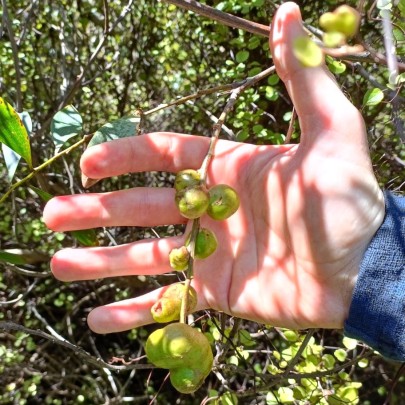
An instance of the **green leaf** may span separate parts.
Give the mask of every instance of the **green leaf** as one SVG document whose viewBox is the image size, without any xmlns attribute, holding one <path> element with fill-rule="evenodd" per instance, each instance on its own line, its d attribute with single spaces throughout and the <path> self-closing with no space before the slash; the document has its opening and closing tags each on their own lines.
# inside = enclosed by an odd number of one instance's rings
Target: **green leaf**
<svg viewBox="0 0 405 405">
<path fill-rule="evenodd" d="M 41 189 L 31 185 L 32 186 L 28 186 L 45 202 L 47 202 L 54 197 L 50 194 L 46 192 Z"/>
<path fill-rule="evenodd" d="M 293 403 L 294 401 L 294 395 L 293 390 L 287 387 L 280 387 L 278 390 L 278 395 L 280 399 L 280 402 L 284 404 L 287 403 Z"/>
<path fill-rule="evenodd" d="M 0 97 L 0 142 L 6 145 L 24 159 L 27 163 L 30 169 L 32 169 L 32 163 L 30 143 L 27 130 L 22 120 L 15 110 L 4 99 Z"/>
<path fill-rule="evenodd" d="M 326 369 L 331 369 L 334 367 L 335 363 L 335 357 L 329 354 L 324 354 L 322 357 L 322 361 Z"/>
<path fill-rule="evenodd" d="M 90 141 L 88 147 L 113 140 L 136 135 L 138 126 L 140 121 L 139 117 L 130 116 L 128 117 L 124 117 L 104 125 L 98 130 L 96 132 Z"/>
<path fill-rule="evenodd" d="M 276 393 L 270 392 L 269 391 L 266 395 L 266 405 L 278 405 L 280 404 L 279 400 L 275 394 Z"/>
<path fill-rule="evenodd" d="M 246 61 L 249 57 L 249 52 L 244 50 L 241 51 L 240 51 L 236 54 L 235 58 L 238 63 L 242 63 Z"/>
<path fill-rule="evenodd" d="M 269 76 L 267 80 L 268 84 L 271 86 L 273 86 L 279 83 L 280 78 L 279 77 L 277 74 L 272 74 L 274 75 Z"/>
<path fill-rule="evenodd" d="M 0 251 L 0 262 L 4 262 L 9 263 L 16 265 L 22 265 L 27 264 L 27 262 L 23 255 L 16 254 L 3 251 Z"/>
<path fill-rule="evenodd" d="M 19 162 L 21 158 L 21 156 L 19 155 L 11 149 L 6 145 L 2 143 L 2 151 L 7 170 L 7 176 L 9 181 L 11 182 L 13 178 Z"/>
<path fill-rule="evenodd" d="M 241 344 L 248 347 L 257 345 L 256 344 L 256 340 L 252 338 L 250 334 L 247 330 L 241 329 L 238 333 L 240 341 Z"/>
<path fill-rule="evenodd" d="M 244 130 L 239 131 L 236 137 L 236 140 L 240 142 L 244 142 L 245 140 L 249 138 L 249 131 L 246 129 L 242 129 Z"/>
<path fill-rule="evenodd" d="M 51 123 L 51 133 L 55 147 L 55 154 L 57 154 L 63 145 L 71 138 L 79 134 L 82 130 L 82 119 L 79 113 L 74 106 L 69 105 L 64 108 L 56 113 Z"/>
<path fill-rule="evenodd" d="M 19 163 L 21 158 L 21 156 L 15 152 L 5 144 L 2 144 L 2 149 L 4 160 L 6 164 L 8 181 L 12 181 Z M 28 112 L 24 111 L 21 113 L 17 113 L 21 119 L 29 135 L 32 131 L 32 123 L 31 118 Z"/>
<path fill-rule="evenodd" d="M 343 349 L 338 349 L 334 351 L 334 356 L 341 362 L 345 361 L 347 357 L 347 352 Z"/>
<path fill-rule="evenodd" d="M 291 342 L 296 342 L 298 340 L 299 336 L 297 332 L 292 330 L 284 330 L 283 333 L 286 339 Z"/>
<path fill-rule="evenodd" d="M 392 8 L 392 4 L 391 0 L 378 0 L 376 4 L 377 8 L 381 10 L 391 10 Z"/>
<path fill-rule="evenodd" d="M 97 235 L 94 229 L 90 229 L 86 230 L 72 231 L 71 234 L 82 246 L 90 247 L 93 246 L 98 246 L 99 244 L 97 239 Z"/>
<path fill-rule="evenodd" d="M 238 405 L 238 399 L 235 393 L 226 392 L 225 394 L 221 395 L 220 400 L 221 405 Z"/>
<path fill-rule="evenodd" d="M 352 350 L 356 348 L 358 343 L 359 342 L 355 339 L 350 338 L 346 337 L 344 337 L 342 343 L 343 341 L 343 344 L 347 349 Z"/>
<path fill-rule="evenodd" d="M 339 61 L 334 60 L 333 62 L 327 64 L 331 72 L 335 74 L 339 74 L 343 73 L 346 69 L 346 65 L 343 63 Z"/>
<path fill-rule="evenodd" d="M 251 50 L 255 49 L 259 46 L 261 42 L 259 37 L 257 36 L 252 36 L 249 40 L 247 47 Z"/>
<path fill-rule="evenodd" d="M 378 88 L 372 88 L 374 89 L 369 89 L 366 93 L 363 98 L 363 106 L 373 106 L 377 105 L 384 99 L 384 95 L 382 91 Z"/>
<path fill-rule="evenodd" d="M 296 58 L 300 61 L 303 66 L 308 67 L 316 67 L 321 65 L 323 60 L 323 53 L 320 47 L 312 41 L 309 37 L 303 36 L 295 39 L 293 43 L 293 52 Z"/>
</svg>

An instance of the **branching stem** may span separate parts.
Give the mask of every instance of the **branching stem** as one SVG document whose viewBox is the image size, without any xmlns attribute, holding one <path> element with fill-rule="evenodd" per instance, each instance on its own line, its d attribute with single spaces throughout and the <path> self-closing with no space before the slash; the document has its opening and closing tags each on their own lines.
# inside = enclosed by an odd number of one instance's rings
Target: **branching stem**
<svg viewBox="0 0 405 405">
<path fill-rule="evenodd" d="M 34 168 L 27 176 L 15 183 L 11 185 L 5 194 L 0 198 L 0 203 L 4 202 L 9 195 L 17 188 L 30 180 L 41 171 L 58 159 L 62 156 L 66 155 L 81 145 L 87 143 L 91 138 L 94 134 L 90 134 L 84 136 L 81 140 L 72 145 L 66 149 L 60 152 L 40 165 Z"/>
<path fill-rule="evenodd" d="M 223 125 L 227 116 L 232 110 L 240 94 L 252 86 L 275 71 L 275 67 L 273 65 L 267 69 L 261 72 L 254 76 L 247 79 L 238 87 L 233 90 L 232 91 L 227 103 L 217 122 L 213 127 L 213 130 L 211 138 L 208 152 L 204 160 L 200 169 L 200 172 L 203 183 L 207 182 L 206 181 L 207 175 L 209 165 L 214 155 L 215 145 L 217 141 Z"/>
<path fill-rule="evenodd" d="M 227 89 L 232 89 L 230 96 L 221 114 L 213 128 L 208 151 L 199 170 L 201 177 L 202 183 L 205 187 L 206 183 L 208 170 L 210 163 L 214 156 L 214 149 L 223 125 L 227 116 L 233 109 L 240 94 L 255 84 L 275 71 L 275 67 L 273 65 L 267 69 L 252 77 L 240 82 L 238 86 L 235 84 L 227 86 Z M 193 271 L 195 256 L 195 247 L 196 241 L 200 227 L 200 222 L 198 218 L 192 221 L 192 228 L 189 247 L 190 257 L 187 270 L 185 289 L 181 305 L 180 322 L 185 323 L 186 319 L 188 305 L 189 295 L 188 293 L 190 284 L 193 277 L 194 269 Z M 222 90 L 225 86 L 221 86 Z M 194 93 L 198 95 L 202 93 Z"/>
</svg>

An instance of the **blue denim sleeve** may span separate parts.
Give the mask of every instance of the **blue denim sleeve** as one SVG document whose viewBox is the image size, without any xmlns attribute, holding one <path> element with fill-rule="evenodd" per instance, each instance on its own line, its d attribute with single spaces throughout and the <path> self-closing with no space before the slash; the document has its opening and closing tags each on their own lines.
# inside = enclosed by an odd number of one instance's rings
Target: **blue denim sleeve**
<svg viewBox="0 0 405 405">
<path fill-rule="evenodd" d="M 379 352 L 383 356 L 393 360 L 405 362 L 405 197 L 401 197 L 389 192 L 385 192 L 386 215 L 384 221 L 374 236 L 365 253 L 361 263 L 358 278 L 355 286 L 347 320 L 344 326 L 345 335 L 362 341 Z"/>
</svg>

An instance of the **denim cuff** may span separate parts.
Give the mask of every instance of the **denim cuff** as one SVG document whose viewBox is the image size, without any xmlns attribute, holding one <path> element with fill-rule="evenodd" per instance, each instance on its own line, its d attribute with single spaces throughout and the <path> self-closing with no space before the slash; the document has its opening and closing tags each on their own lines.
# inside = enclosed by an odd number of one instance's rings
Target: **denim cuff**
<svg viewBox="0 0 405 405">
<path fill-rule="evenodd" d="M 362 341 L 377 351 L 383 356 L 396 361 L 405 362 L 405 197 L 401 197 L 390 192 L 385 192 L 386 215 L 382 224 L 374 236 L 364 255 L 360 266 L 358 278 L 355 286 L 347 320 L 345 321 L 344 330 L 345 335 Z"/>
</svg>

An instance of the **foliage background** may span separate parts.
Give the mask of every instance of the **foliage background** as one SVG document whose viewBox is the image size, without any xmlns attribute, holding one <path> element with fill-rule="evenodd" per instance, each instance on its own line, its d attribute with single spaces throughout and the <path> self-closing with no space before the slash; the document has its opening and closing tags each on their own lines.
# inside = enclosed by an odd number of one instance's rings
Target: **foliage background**
<svg viewBox="0 0 405 405">
<path fill-rule="evenodd" d="M 54 334 L 54 341 L 20 330 L 0 329 L 0 403 L 5 404 L 100 404 L 127 403 L 189 404 L 210 403 L 227 404 L 324 403 L 405 404 L 403 368 L 342 337 L 341 331 L 315 331 L 302 354 L 289 371 L 290 363 L 306 334 L 238 320 L 210 312 L 200 313 L 199 324 L 211 339 L 219 365 L 195 396 L 178 395 L 165 380 L 166 371 L 133 368 L 147 363 L 145 359 L 124 363 L 143 355 L 143 344 L 153 326 L 106 336 L 92 334 L 86 324 L 86 315 L 95 306 L 140 294 L 176 279 L 173 275 L 151 278 L 137 277 L 66 283 L 54 280 L 49 271 L 49 258 L 62 247 L 78 246 L 78 241 L 70 234 L 53 233 L 46 229 L 41 218 L 44 203 L 33 190 L 25 186 L 17 189 L 0 207 L 0 250 L 17 254 L 22 263 L 0 260 L 0 321 L 11 321 L 26 328 Z M 84 133 L 92 133 L 105 123 L 134 112 L 139 108 L 146 110 L 203 88 L 233 82 L 255 74 L 271 64 L 267 39 L 232 29 L 160 1 L 36 0 L 7 1 L 2 0 L 0 35 L 0 94 L 19 112 L 28 111 L 33 124 L 30 136 L 34 165 L 40 164 L 53 156 L 55 147 L 50 131 L 52 116 L 65 105 L 73 104 L 84 118 Z M 404 99 L 403 82 L 393 89 L 387 87 L 389 74 L 386 64 L 373 61 L 339 63 L 330 59 L 329 65 L 346 94 L 363 113 L 368 129 L 374 167 L 381 186 L 403 193 L 405 189 L 405 152 L 394 116 L 404 119 Z M 292 106 L 284 87 L 275 74 L 242 96 L 222 135 L 241 142 L 262 143 L 282 143 L 288 128 Z M 209 136 L 214 117 L 219 115 L 227 99 L 215 95 L 157 113 L 147 119 L 145 131 L 166 130 Z M 31 183 L 53 195 L 82 193 L 79 166 L 81 148 L 54 162 Z M 373 55 L 386 54 L 379 8 L 390 1 L 345 1 L 363 12 L 360 40 Z M 267 0 L 241 1 L 206 1 L 206 4 L 267 25 L 280 2 Z M 144 238 L 169 235 L 183 230 L 169 226 L 152 229 L 134 228 L 96 229 L 99 245 L 121 244 Z M 140 173 L 104 180 L 91 189 L 98 192 L 140 186 L 171 186 L 172 176 L 167 173 Z M 405 5 L 403 0 L 391 2 L 396 51 L 403 68 L 405 53 Z M 344 2 L 330 1 L 299 1 L 306 22 L 317 27 L 318 16 Z M 364 106 L 363 98 L 367 91 L 379 87 L 385 98 L 375 106 Z M 4 159 L 0 159 L 0 195 L 11 185 Z M 80 357 L 78 346 L 108 363 L 100 367 Z M 24 177 L 29 169 L 21 161 L 13 180 Z M 107 32 L 128 4 L 128 13 L 112 31 Z M 295 378 L 280 378 L 285 370 L 302 375 Z M 76 347 L 72 349 L 59 344 L 61 336 Z M 297 123 L 292 141 L 299 142 Z M 100 41 L 104 41 L 98 53 L 93 55 Z"/>
</svg>

